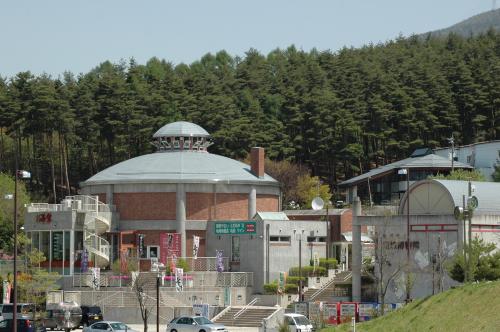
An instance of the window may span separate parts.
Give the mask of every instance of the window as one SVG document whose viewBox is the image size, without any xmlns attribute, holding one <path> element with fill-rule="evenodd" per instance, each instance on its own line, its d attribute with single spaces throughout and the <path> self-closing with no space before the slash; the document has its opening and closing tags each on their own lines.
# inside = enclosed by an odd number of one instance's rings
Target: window
<svg viewBox="0 0 500 332">
<path fill-rule="evenodd" d="M 291 237 L 289 236 L 270 236 L 270 242 L 290 243 Z"/>
<path fill-rule="evenodd" d="M 240 262 L 240 237 L 238 236 L 232 236 L 232 241 L 231 260 L 233 262 Z"/>
<path fill-rule="evenodd" d="M 322 243 L 326 242 L 326 237 L 320 236 L 308 236 L 307 238 L 307 242 L 324 242 Z"/>
<path fill-rule="evenodd" d="M 147 249 L 147 258 L 159 258 L 159 246 L 148 246 Z"/>
</svg>

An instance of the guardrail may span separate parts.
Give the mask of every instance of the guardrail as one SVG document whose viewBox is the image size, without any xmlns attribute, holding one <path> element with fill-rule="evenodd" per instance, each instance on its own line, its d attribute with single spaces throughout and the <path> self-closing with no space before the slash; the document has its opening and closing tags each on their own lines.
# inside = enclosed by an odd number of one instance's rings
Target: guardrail
<svg viewBox="0 0 500 332">
<path fill-rule="evenodd" d="M 260 300 L 259 298 L 254 298 L 252 301 L 247 304 L 233 316 L 233 319 L 235 319 L 242 315 L 244 312 L 248 310 L 250 306 L 252 306 Z"/>
</svg>

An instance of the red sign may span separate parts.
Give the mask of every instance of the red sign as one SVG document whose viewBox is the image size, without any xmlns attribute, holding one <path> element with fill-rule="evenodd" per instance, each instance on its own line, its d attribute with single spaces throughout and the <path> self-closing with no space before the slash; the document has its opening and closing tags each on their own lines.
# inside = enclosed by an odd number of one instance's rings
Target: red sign
<svg viewBox="0 0 500 332">
<path fill-rule="evenodd" d="M 167 263 L 167 259 L 173 256 L 180 257 L 181 255 L 181 233 L 166 233 L 162 232 L 160 235 L 160 261 L 166 265 Z"/>
<path fill-rule="evenodd" d="M 51 213 L 41 213 L 43 214 L 39 214 L 35 217 L 35 221 L 39 223 L 44 223 L 48 224 L 51 223 L 51 219 L 52 217 Z"/>
<path fill-rule="evenodd" d="M 253 223 L 247 223 L 245 228 L 246 232 L 251 233 L 255 233 L 255 224 Z"/>
</svg>

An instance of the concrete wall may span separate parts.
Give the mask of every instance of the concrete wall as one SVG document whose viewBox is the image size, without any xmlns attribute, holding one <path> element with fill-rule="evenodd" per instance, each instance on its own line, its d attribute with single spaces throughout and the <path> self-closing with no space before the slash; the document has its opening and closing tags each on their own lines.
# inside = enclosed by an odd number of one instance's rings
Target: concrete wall
<svg viewBox="0 0 500 332">
<path fill-rule="evenodd" d="M 386 301 L 395 302 L 403 302 L 406 295 L 405 281 L 408 270 L 415 279 L 411 292 L 411 298 L 419 298 L 432 295 L 434 282 L 434 292 L 438 293 L 439 281 L 438 265 L 442 265 L 442 286 L 444 290 L 458 284 L 447 276 L 445 265 L 461 246 L 462 232 L 453 216 L 410 216 L 410 260 L 408 265 L 406 245 L 407 237 L 407 221 L 406 216 L 381 217 L 373 217 L 362 216 L 358 218 L 359 222 L 364 225 L 373 225 L 380 235 L 373 240 L 379 241 L 389 248 L 384 252 L 391 264 L 384 266 L 384 274 L 389 275 L 398 269 L 402 270 L 397 277 L 389 283 L 389 289 L 386 295 Z M 440 257 L 440 262 L 432 263 L 433 257 Z"/>
<path fill-rule="evenodd" d="M 299 265 L 299 242 L 295 235 L 302 234 L 302 244 L 301 257 L 303 266 L 309 265 L 309 261 L 317 252 L 319 257 L 326 257 L 326 246 L 325 242 L 307 243 L 307 236 L 326 237 L 326 223 L 322 221 L 272 221 L 257 222 L 256 235 L 216 235 L 214 229 L 207 229 L 207 256 L 215 256 L 215 250 L 224 250 L 224 256 L 231 257 L 231 246 L 232 236 L 240 236 L 240 264 L 232 263 L 233 271 L 254 272 L 254 290 L 257 294 L 263 291 L 263 284 L 278 279 L 280 271 L 288 272 L 291 267 Z M 267 241 L 267 239 L 274 236 L 289 237 L 289 241 L 280 242 L 274 241 Z M 269 225 L 269 234 L 267 234 L 267 225 Z M 269 256 L 266 255 L 269 250 Z"/>
</svg>

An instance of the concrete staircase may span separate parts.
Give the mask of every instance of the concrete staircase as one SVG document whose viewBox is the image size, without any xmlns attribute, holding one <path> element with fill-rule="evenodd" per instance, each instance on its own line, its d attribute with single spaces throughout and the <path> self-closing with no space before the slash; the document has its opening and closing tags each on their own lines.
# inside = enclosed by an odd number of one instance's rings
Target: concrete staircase
<svg viewBox="0 0 500 332">
<path fill-rule="evenodd" d="M 304 297 L 305 301 L 322 301 L 326 302 L 331 301 L 333 297 L 336 297 L 342 295 L 337 292 L 336 286 L 340 284 L 349 284 L 352 276 L 352 271 L 344 271 L 339 273 L 330 281 L 321 288 L 319 289 L 309 289 L 304 293 Z"/>
<path fill-rule="evenodd" d="M 231 307 L 224 313 L 220 316 L 215 318 L 214 322 L 222 324 L 226 326 L 241 327 L 261 327 L 263 319 L 267 318 L 280 309 L 275 307 L 252 306 L 251 307 L 247 307 L 246 311 L 236 318 L 233 317 L 244 307 Z"/>
</svg>

